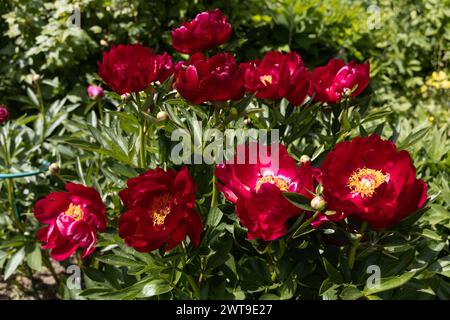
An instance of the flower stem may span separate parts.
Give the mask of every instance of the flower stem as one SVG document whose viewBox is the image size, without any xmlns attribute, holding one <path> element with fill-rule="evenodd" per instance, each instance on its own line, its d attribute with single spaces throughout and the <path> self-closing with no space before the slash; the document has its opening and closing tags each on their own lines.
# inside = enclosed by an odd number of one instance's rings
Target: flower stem
<svg viewBox="0 0 450 320">
<path fill-rule="evenodd" d="M 144 169 L 146 166 L 146 128 L 145 121 L 144 123 L 140 125 L 139 132 L 139 139 L 140 143 L 139 154 L 139 161 L 140 167 Z"/>
<path fill-rule="evenodd" d="M 350 269 L 353 269 L 355 261 L 356 255 L 357 250 L 360 244 L 360 242 L 368 225 L 367 221 L 364 221 L 361 226 L 360 230 L 359 234 L 360 233 L 359 237 L 354 241 L 352 246 L 350 249 L 348 261 Z"/>
<path fill-rule="evenodd" d="M 14 194 L 14 182 L 10 177 L 7 181 L 7 187 L 8 199 L 10 206 L 11 219 L 18 229 L 23 232 L 25 230 L 20 220 L 19 214 L 16 206 Z M 6 135 L 2 130 L 1 134 L 2 142 L 4 149 L 4 157 L 5 167 L 9 169 L 11 163 L 11 159 L 9 151 L 8 143 L 7 142 Z"/>
<path fill-rule="evenodd" d="M 182 250 L 181 257 L 182 269 L 181 271 L 184 276 L 185 276 L 192 288 L 195 298 L 199 300 L 200 298 L 200 290 L 198 285 L 195 281 L 193 277 L 185 272 L 184 271 L 186 264 L 187 249 L 185 244 L 184 241 L 180 244 L 182 244 Z"/>
<path fill-rule="evenodd" d="M 213 176 L 212 181 L 213 186 L 211 187 L 213 188 L 212 192 L 211 205 L 210 207 L 211 209 L 217 206 L 218 193 L 217 190 L 216 178 L 214 174 Z"/>
<path fill-rule="evenodd" d="M 41 143 L 42 144 L 44 143 L 46 130 L 46 124 L 45 109 L 42 92 L 40 86 L 39 81 L 36 82 L 36 87 L 39 104 L 39 111 L 42 121 Z"/>
<path fill-rule="evenodd" d="M 52 265 L 50 260 L 47 254 L 43 254 L 43 259 L 44 263 L 51 273 L 57 285 L 58 284 L 59 286 L 60 282 L 58 275 L 57 275 L 55 270 Z"/>
<path fill-rule="evenodd" d="M 99 101 L 98 102 L 98 108 L 100 120 L 102 123 L 103 125 L 104 123 L 104 119 L 103 104 L 101 100 Z"/>
</svg>

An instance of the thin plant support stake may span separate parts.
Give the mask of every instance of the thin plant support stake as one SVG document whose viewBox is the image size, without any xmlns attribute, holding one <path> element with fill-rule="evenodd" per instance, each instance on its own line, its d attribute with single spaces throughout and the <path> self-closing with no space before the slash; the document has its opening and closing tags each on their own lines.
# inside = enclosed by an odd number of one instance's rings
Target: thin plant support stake
<svg viewBox="0 0 450 320">
<path fill-rule="evenodd" d="M 16 179 L 30 176 L 34 176 L 45 172 L 49 170 L 50 163 L 49 162 L 45 160 L 40 160 L 41 166 L 38 170 L 34 171 L 26 172 L 8 173 L 4 174 L 0 173 L 0 178 L 1 180 L 6 179 Z M 20 214 L 17 205 L 15 193 L 14 191 L 12 195 L 13 199 L 13 203 L 12 204 L 15 215 L 18 220 L 20 220 Z"/>
</svg>

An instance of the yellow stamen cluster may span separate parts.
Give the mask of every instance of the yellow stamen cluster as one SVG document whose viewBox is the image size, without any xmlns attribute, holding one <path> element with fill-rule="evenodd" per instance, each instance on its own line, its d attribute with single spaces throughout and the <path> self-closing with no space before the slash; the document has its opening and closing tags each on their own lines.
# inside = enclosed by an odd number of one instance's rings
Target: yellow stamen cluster
<svg viewBox="0 0 450 320">
<path fill-rule="evenodd" d="M 389 177 L 388 175 L 384 175 L 380 170 L 376 170 L 367 168 L 360 168 L 352 173 L 348 181 L 348 186 L 352 191 L 352 193 L 360 195 L 362 198 L 369 197 L 373 196 L 377 188 L 383 183 L 388 181 Z"/>
<path fill-rule="evenodd" d="M 270 183 L 273 184 L 280 189 L 280 190 L 285 192 L 289 190 L 290 184 L 291 184 L 290 179 L 283 177 L 276 176 L 272 175 L 268 175 L 261 177 L 257 180 L 255 188 L 256 192 L 258 192 L 262 184 L 266 183 Z"/>
<path fill-rule="evenodd" d="M 266 86 L 269 86 L 267 85 L 272 84 L 272 76 L 270 75 L 265 75 L 260 77 L 260 81 Z"/>
<path fill-rule="evenodd" d="M 73 218 L 73 219 L 77 221 L 82 219 L 83 217 L 83 212 L 80 205 L 75 205 L 71 203 L 70 202 L 69 208 L 65 211 L 65 215 L 67 215 Z"/>
<path fill-rule="evenodd" d="M 172 196 L 170 194 L 166 193 L 155 198 L 152 203 L 151 205 L 150 212 L 153 220 L 153 224 L 155 227 L 155 225 L 159 226 L 163 225 L 167 216 L 171 211 L 171 209 L 170 204 L 172 200 Z"/>
</svg>

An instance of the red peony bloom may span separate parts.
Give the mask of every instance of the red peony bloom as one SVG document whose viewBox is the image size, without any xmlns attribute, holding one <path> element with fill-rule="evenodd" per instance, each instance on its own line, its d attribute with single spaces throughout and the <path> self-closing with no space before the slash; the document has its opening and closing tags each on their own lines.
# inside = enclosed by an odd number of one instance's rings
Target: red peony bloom
<svg viewBox="0 0 450 320">
<path fill-rule="evenodd" d="M 231 25 L 226 21 L 226 17 L 217 9 L 212 11 L 203 12 L 197 15 L 194 20 L 188 22 L 182 23 L 181 27 L 177 28 L 172 31 L 172 47 L 179 52 L 187 54 L 191 54 L 203 51 L 220 45 L 228 41 L 231 35 Z"/>
<path fill-rule="evenodd" d="M 303 103 L 308 93 L 310 86 L 310 79 L 311 75 L 309 71 L 305 66 L 301 57 L 298 53 L 292 51 L 285 55 L 278 51 L 269 51 L 262 60 L 256 60 L 246 64 L 245 79 L 245 86 L 248 91 L 252 92 L 256 92 L 256 97 L 264 99 L 280 99 L 284 97 L 288 99 L 293 105 L 299 105 Z"/>
<path fill-rule="evenodd" d="M 316 92 L 315 100 L 330 103 L 335 103 L 339 101 L 346 92 L 356 88 L 350 96 L 355 97 L 361 93 L 368 86 L 370 75 L 370 66 L 368 61 L 363 64 L 357 64 L 352 61 L 346 64 L 342 59 L 331 59 L 326 66 L 319 67 L 314 70 L 312 78 L 312 82 Z"/>
<path fill-rule="evenodd" d="M 0 124 L 1 124 L 7 121 L 10 115 L 10 114 L 8 110 L 5 105 L 0 105 Z"/>
<path fill-rule="evenodd" d="M 165 251 L 169 251 L 176 246 L 188 235 L 193 245 L 198 246 L 200 242 L 200 237 L 203 227 L 201 219 L 195 208 L 195 184 L 188 172 L 187 167 L 183 167 L 179 172 L 172 170 L 165 171 L 160 168 L 150 170 L 134 178 L 128 180 L 126 189 L 120 192 L 119 195 L 128 211 L 123 214 L 119 221 L 119 234 L 127 244 L 140 252 L 147 252 L 157 249 L 166 244 Z"/>
<path fill-rule="evenodd" d="M 239 145 L 233 163 L 220 164 L 216 166 L 215 175 L 219 181 L 218 186 L 228 200 L 236 205 L 236 212 L 242 225 L 248 229 L 248 239 L 260 238 L 266 241 L 270 241 L 278 238 L 287 232 L 287 220 L 300 214 L 301 210 L 284 198 L 282 192 L 298 192 L 311 200 L 312 195 L 309 191 L 314 192 L 313 169 L 308 161 L 297 168 L 294 158 L 290 157 L 284 145 L 278 145 L 278 154 L 275 147 L 263 147 L 252 141 L 249 145 Z M 239 160 L 245 154 L 245 159 Z"/>
<path fill-rule="evenodd" d="M 215 102 L 240 99 L 244 96 L 243 73 L 243 68 L 236 63 L 234 56 L 228 53 L 221 53 L 207 59 L 200 53 L 195 53 L 186 63 L 179 63 L 176 67 L 174 79 L 174 86 L 179 93 L 187 100 L 196 104 L 200 104 L 206 101 Z"/>
<path fill-rule="evenodd" d="M 94 188 L 86 187 L 82 185 L 73 183 L 67 183 L 65 187 L 68 192 L 54 192 L 37 201 L 34 207 L 34 214 L 37 220 L 49 226 L 42 227 L 38 232 L 38 237 L 40 241 L 44 243 L 42 247 L 45 249 L 51 249 L 51 256 L 56 260 L 66 260 L 79 247 L 83 248 L 82 258 L 84 258 L 93 252 L 96 241 L 96 231 L 102 232 L 105 230 L 107 222 L 105 207 L 98 193 Z"/>
<path fill-rule="evenodd" d="M 173 73 L 173 64 L 170 56 L 166 53 L 159 55 L 153 53 L 151 49 L 144 47 L 138 43 L 131 45 L 120 45 L 117 47 L 112 46 L 109 52 L 103 52 L 103 61 L 98 63 L 99 69 L 98 73 L 107 84 L 111 88 L 120 95 L 128 93 L 141 91 L 148 87 L 151 83 L 157 81 L 163 82 Z"/>
<path fill-rule="evenodd" d="M 324 197 L 328 204 L 327 209 L 335 211 L 339 214 L 351 214 L 362 221 L 367 221 L 372 228 L 377 230 L 391 227 L 424 205 L 427 197 L 427 185 L 421 180 L 416 179 L 416 172 L 408 152 L 404 150 L 398 152 L 394 142 L 382 140 L 379 136 L 374 134 L 369 137 L 355 137 L 351 142 L 347 141 L 338 143 L 332 151 L 328 154 L 321 167 L 324 192 Z"/>
<path fill-rule="evenodd" d="M 93 99 L 96 100 L 96 99 L 100 99 L 104 96 L 104 92 L 101 86 L 93 85 L 89 85 L 87 89 L 88 96 Z"/>
</svg>

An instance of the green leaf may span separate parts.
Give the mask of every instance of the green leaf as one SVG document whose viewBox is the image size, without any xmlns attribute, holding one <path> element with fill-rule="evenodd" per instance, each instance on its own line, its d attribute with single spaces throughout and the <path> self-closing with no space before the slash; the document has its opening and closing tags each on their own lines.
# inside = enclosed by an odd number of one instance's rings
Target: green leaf
<svg viewBox="0 0 450 320">
<path fill-rule="evenodd" d="M 315 210 L 311 208 L 310 204 L 310 200 L 304 196 L 298 193 L 292 192 L 283 192 L 283 196 L 290 202 L 297 207 L 307 211 L 313 211 Z"/>
<path fill-rule="evenodd" d="M 41 250 L 39 244 L 35 243 L 33 245 L 28 248 L 26 256 L 27 260 L 27 263 L 30 268 L 37 271 L 40 271 L 42 266 L 42 261 Z"/>
<path fill-rule="evenodd" d="M 27 94 L 30 99 L 30 100 L 35 107 L 39 108 L 40 104 L 39 105 L 39 101 L 36 95 L 32 89 L 28 87 L 26 91 L 27 91 Z"/>
<path fill-rule="evenodd" d="M 377 293 L 387 291 L 401 286 L 405 284 L 416 275 L 416 271 L 411 271 L 398 276 L 397 276 L 386 278 L 382 278 L 380 281 L 380 285 L 378 286 L 368 286 L 366 285 L 363 291 L 364 296 L 368 296 Z"/>
<path fill-rule="evenodd" d="M 169 292 L 173 289 L 170 285 L 168 281 L 159 279 L 154 279 L 156 280 L 152 280 L 144 285 L 142 289 L 140 294 L 136 297 L 141 298 L 146 297 L 150 297 L 163 294 Z"/>
<path fill-rule="evenodd" d="M 384 118 L 392 113 L 392 111 L 388 109 L 382 109 L 375 109 L 370 112 L 362 119 L 361 124 Z"/>
<path fill-rule="evenodd" d="M 363 294 L 356 286 L 352 285 L 345 285 L 343 289 L 339 295 L 341 299 L 346 300 L 356 300 L 362 297 L 364 295 Z"/>
<path fill-rule="evenodd" d="M 334 283 L 339 284 L 344 282 L 343 277 L 339 271 L 340 270 L 336 269 L 324 256 L 323 261 L 323 263 L 325 270 L 329 277 L 333 282 Z"/>
<path fill-rule="evenodd" d="M 398 149 L 401 150 L 406 149 L 413 145 L 419 141 L 421 141 L 428 133 L 431 127 L 426 127 L 421 129 L 420 129 L 408 135 L 405 140 L 404 140 L 400 143 L 397 144 Z"/>
<path fill-rule="evenodd" d="M 393 229 L 396 230 L 404 230 L 408 228 L 409 228 L 422 217 L 422 215 L 430 209 L 430 207 L 425 207 L 418 210 L 411 214 L 407 217 L 399 222 Z"/>
<path fill-rule="evenodd" d="M 229 256 L 228 255 L 231 249 L 233 244 L 233 240 L 231 237 L 227 237 L 226 240 L 222 241 L 220 244 L 219 248 L 215 249 L 216 251 L 209 258 L 207 263 L 206 270 L 211 271 L 225 263 L 229 258 Z"/>
<path fill-rule="evenodd" d="M 220 222 L 222 218 L 223 214 L 223 212 L 217 207 L 213 207 L 208 214 L 206 222 L 207 225 L 211 227 L 216 227 Z"/>
<path fill-rule="evenodd" d="M 7 280 L 15 271 L 21 263 L 22 263 L 25 256 L 25 248 L 23 247 L 16 252 L 8 262 L 5 268 L 4 275 L 4 279 Z"/>
<path fill-rule="evenodd" d="M 145 263 L 140 261 L 134 260 L 120 256 L 116 255 L 106 255 L 104 256 L 100 256 L 96 257 L 97 260 L 110 265 L 121 266 L 132 267 L 136 267 L 140 266 L 141 267 L 145 267 L 146 265 Z"/>
</svg>

